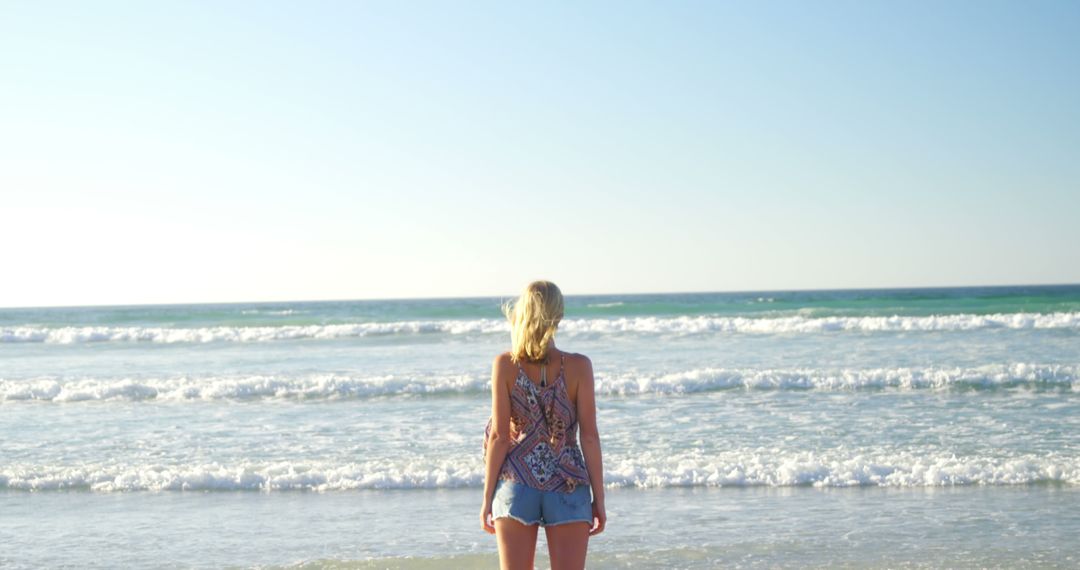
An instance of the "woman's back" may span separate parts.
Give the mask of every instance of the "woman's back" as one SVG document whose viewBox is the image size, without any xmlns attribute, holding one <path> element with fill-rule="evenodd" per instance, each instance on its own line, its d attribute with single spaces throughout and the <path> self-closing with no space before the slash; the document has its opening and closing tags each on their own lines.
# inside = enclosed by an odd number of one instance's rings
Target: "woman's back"
<svg viewBox="0 0 1080 570">
<path fill-rule="evenodd" d="M 538 363 L 519 363 L 515 375 L 506 387 L 510 397 L 510 447 L 499 477 L 527 485 L 538 490 L 571 492 L 579 485 L 588 484 L 589 480 L 577 438 L 577 391 L 580 381 L 567 372 L 568 364 L 580 356 L 572 354 L 569 360 L 566 354 L 558 351 L 559 370 L 552 381 L 546 378 L 545 369 Z M 485 435 L 485 445 L 490 434 L 491 424 L 490 419 Z M 537 373 L 530 375 L 526 370 L 527 365 Z M 502 356 L 509 360 L 509 353 Z"/>
</svg>

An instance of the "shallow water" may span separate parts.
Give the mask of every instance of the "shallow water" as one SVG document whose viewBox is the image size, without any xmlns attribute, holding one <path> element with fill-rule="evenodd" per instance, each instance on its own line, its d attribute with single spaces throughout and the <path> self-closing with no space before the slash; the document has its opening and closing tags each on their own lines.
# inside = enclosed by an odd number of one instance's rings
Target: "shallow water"
<svg viewBox="0 0 1080 570">
<path fill-rule="evenodd" d="M 589 566 L 600 568 L 780 567 L 1071 568 L 1080 563 L 1080 549 L 1073 538 L 1080 525 L 1080 490 L 1071 486 L 1039 485 L 998 488 L 978 486 L 935 488 L 720 488 L 613 489 L 609 494 L 609 530 L 591 541 Z M 5 567 L 160 567 L 187 568 L 251 567 L 278 568 L 496 568 L 494 538 L 478 530 L 476 491 L 469 489 L 427 490 L 314 493 L 206 492 L 188 493 L 0 493 L 0 539 L 5 545 L 0 561 Z M 541 531 L 537 565 L 547 567 L 546 542 Z"/>
</svg>

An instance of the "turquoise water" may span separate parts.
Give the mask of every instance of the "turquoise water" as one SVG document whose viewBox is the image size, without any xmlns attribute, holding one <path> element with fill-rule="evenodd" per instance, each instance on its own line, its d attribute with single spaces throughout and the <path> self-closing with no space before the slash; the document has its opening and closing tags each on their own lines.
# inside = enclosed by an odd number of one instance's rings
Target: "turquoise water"
<svg viewBox="0 0 1080 570">
<path fill-rule="evenodd" d="M 595 369 L 612 525 L 590 548 L 597 567 L 829 566 L 924 567 L 1076 567 L 1080 473 L 1080 286 L 1030 287 L 582 296 L 569 298 L 557 345 L 591 356 Z M 476 528 L 491 358 L 508 345 L 508 330 L 499 313 L 500 298 L 0 309 L 0 544 L 0 565 L 104 567 L 491 567 L 495 542 Z M 64 537 L 63 550 L 47 537 Z"/>
<path fill-rule="evenodd" d="M 949 314 L 960 313 L 983 314 L 1024 312 L 1037 313 L 1080 312 L 1080 290 L 1074 285 L 1052 286 L 794 291 L 570 296 L 566 303 L 568 315 L 580 317 L 667 316 L 695 315 L 768 316 L 814 315 L 819 316 L 859 315 L 872 316 Z M 498 306 L 510 298 L 464 298 L 460 299 L 432 299 L 274 303 L 232 303 L 224 304 L 0 309 L 0 326 L 12 326 L 34 323 L 44 326 L 127 325 L 152 325 L 165 323 L 177 326 L 311 325 L 365 322 L 388 322 L 433 319 L 466 319 L 499 317 Z"/>
</svg>

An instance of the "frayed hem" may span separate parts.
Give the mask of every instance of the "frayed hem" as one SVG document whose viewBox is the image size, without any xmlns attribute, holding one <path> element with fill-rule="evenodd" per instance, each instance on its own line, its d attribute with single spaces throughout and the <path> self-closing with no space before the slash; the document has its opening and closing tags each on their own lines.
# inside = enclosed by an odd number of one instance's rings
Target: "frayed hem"
<svg viewBox="0 0 1080 570">
<path fill-rule="evenodd" d="M 511 514 L 505 514 L 497 517 L 493 517 L 493 521 L 502 518 L 508 518 L 516 521 L 524 525 L 530 526 L 533 525 L 538 525 L 543 526 L 542 521 L 539 519 L 535 521 L 530 522 L 518 517 Z"/>
<path fill-rule="evenodd" d="M 590 529 L 593 522 L 592 519 L 574 519 L 570 520 L 551 523 L 545 523 L 541 526 L 558 526 L 567 524 L 578 523 L 583 523 L 590 524 Z"/>
</svg>

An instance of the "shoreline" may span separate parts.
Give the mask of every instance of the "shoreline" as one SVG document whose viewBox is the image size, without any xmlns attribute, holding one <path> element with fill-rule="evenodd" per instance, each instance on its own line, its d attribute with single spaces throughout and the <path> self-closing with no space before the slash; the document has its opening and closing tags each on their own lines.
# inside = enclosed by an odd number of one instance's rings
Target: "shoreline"
<svg viewBox="0 0 1080 570">
<path fill-rule="evenodd" d="M 1072 538 L 1080 531 L 1080 486 L 1036 485 L 1030 486 L 915 488 L 719 488 L 611 489 L 608 493 L 609 529 L 590 543 L 590 562 L 601 567 L 672 567 L 759 566 L 1070 567 L 1080 560 L 1080 548 Z M 370 490 L 333 493 L 0 493 L 0 540 L 8 547 L 0 562 L 16 568 L 39 566 L 122 567 L 400 568 L 491 567 L 496 552 L 494 539 L 480 531 L 475 521 L 478 489 Z M 40 548 L 42 535 L 63 539 L 65 549 Z M 546 545 L 539 544 L 537 566 L 546 565 Z"/>
</svg>

